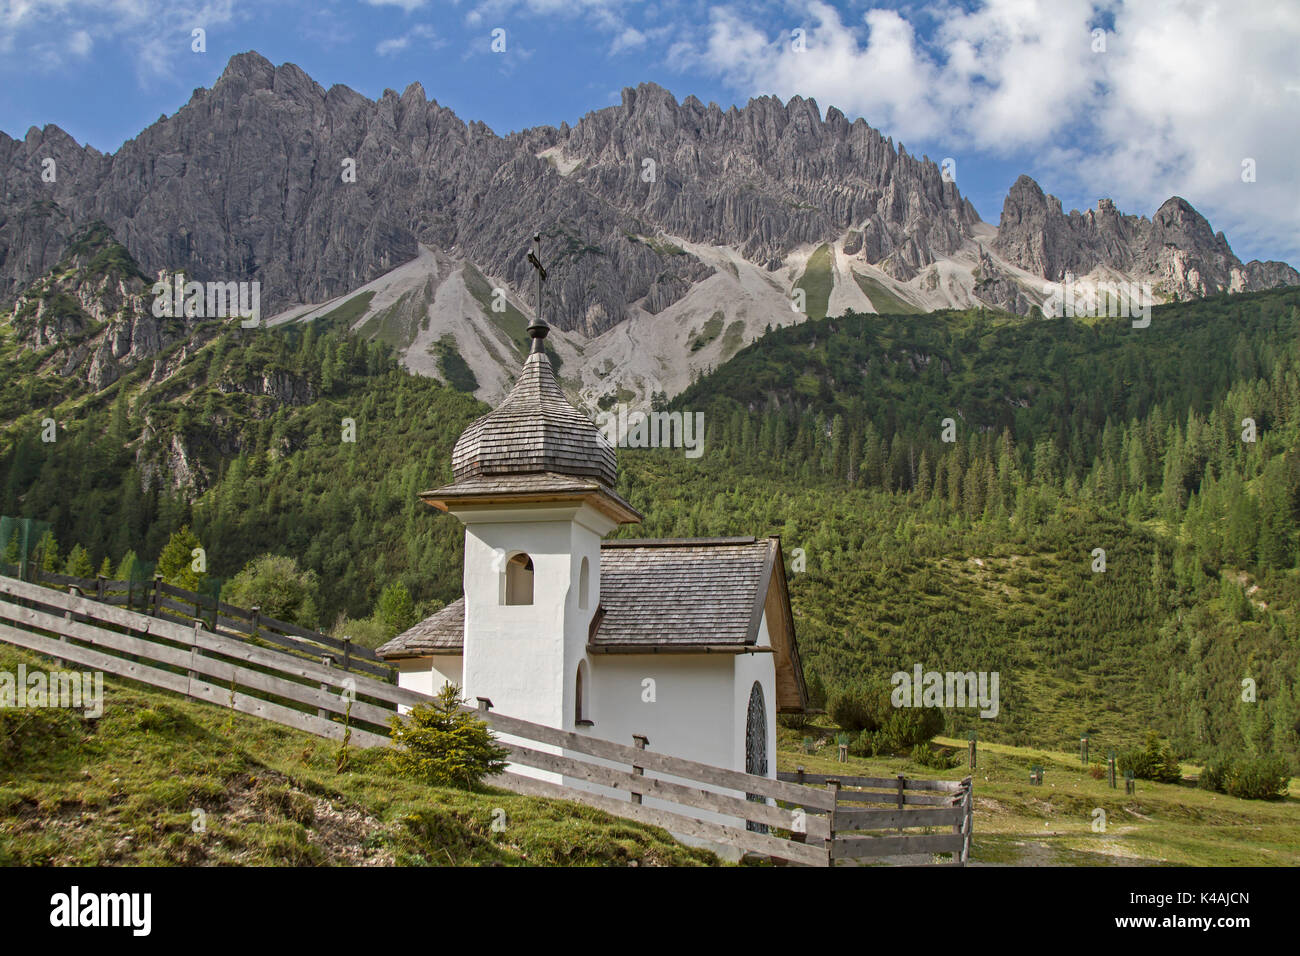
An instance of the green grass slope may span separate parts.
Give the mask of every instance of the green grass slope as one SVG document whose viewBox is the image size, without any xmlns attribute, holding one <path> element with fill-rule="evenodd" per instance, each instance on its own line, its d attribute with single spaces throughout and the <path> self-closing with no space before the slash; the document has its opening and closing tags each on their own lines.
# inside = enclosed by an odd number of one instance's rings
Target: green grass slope
<svg viewBox="0 0 1300 956">
<path fill-rule="evenodd" d="M 975 797 L 971 854 L 972 864 L 1039 866 L 1300 866 L 1300 789 L 1294 779 L 1287 799 L 1269 802 L 1240 799 L 1195 788 L 1193 776 L 1200 768 L 1185 763 L 1183 781 L 1177 785 L 1137 781 L 1136 794 L 1126 795 L 1122 778 L 1112 790 L 1105 779 L 1094 779 L 1081 764 L 1077 753 L 978 742 L 977 771 L 967 769 L 966 739 L 937 738 L 962 759 L 958 767 L 944 771 L 924 767 L 906 758 L 837 759 L 833 725 L 824 720 L 807 728 L 778 730 L 778 770 L 791 772 L 801 766 L 810 773 L 889 777 L 901 773 L 913 778 L 958 780 L 971 775 Z M 1030 785 L 1028 776 L 1033 765 L 1045 768 L 1043 785 Z M 806 735 L 819 745 L 811 755 L 801 751 Z M 1105 830 L 1093 830 L 1102 819 L 1096 810 L 1104 811 Z"/>
<path fill-rule="evenodd" d="M 600 865 L 717 865 L 712 853 L 682 846 L 660 830 L 574 804 L 516 795 L 486 788 L 482 793 L 426 786 L 392 775 L 382 750 L 350 750 L 344 771 L 339 771 L 339 745 L 275 724 L 114 679 L 106 679 L 104 716 L 90 721 L 74 711 L 50 709 L 0 709 L 0 865 Z M 0 642 L 0 670 L 48 669 L 51 662 Z"/>
</svg>

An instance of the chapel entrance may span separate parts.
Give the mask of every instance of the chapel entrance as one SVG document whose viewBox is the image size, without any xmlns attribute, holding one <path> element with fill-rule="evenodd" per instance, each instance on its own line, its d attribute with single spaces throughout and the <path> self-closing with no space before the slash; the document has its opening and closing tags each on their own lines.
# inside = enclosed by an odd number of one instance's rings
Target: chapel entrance
<svg viewBox="0 0 1300 956">
<path fill-rule="evenodd" d="M 767 754 L 767 730 L 766 709 L 761 684 L 756 681 L 752 686 L 748 704 L 746 724 L 746 748 L 745 771 L 753 775 L 766 776 L 768 771 Z M 766 825 L 747 821 L 747 829 L 756 832 L 765 833 L 769 830 Z M 748 794 L 747 799 L 754 802 L 766 802 L 761 795 Z"/>
</svg>

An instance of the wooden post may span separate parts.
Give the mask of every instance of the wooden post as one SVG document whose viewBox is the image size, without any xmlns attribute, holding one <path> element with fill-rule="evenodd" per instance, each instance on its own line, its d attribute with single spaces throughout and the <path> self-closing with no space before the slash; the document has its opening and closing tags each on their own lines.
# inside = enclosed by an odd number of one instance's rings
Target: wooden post
<svg viewBox="0 0 1300 956">
<path fill-rule="evenodd" d="M 645 735 L 633 734 L 634 745 L 637 750 L 645 750 L 648 745 L 648 739 Z M 637 791 L 631 791 L 631 802 L 638 804 L 642 803 L 642 794 Z M 636 776 L 644 776 L 644 768 L 633 764 L 632 769 L 632 774 Z"/>
<path fill-rule="evenodd" d="M 97 574 L 96 579 L 96 600 L 103 602 L 105 598 L 105 577 L 101 574 Z"/>
<path fill-rule="evenodd" d="M 897 807 L 900 811 L 904 809 L 905 805 L 905 797 L 904 793 L 906 780 L 904 774 L 897 774 Z M 900 835 L 904 833 L 904 829 L 901 825 L 896 829 Z"/>
<path fill-rule="evenodd" d="M 968 736 L 968 765 L 971 770 L 976 769 L 977 763 L 977 743 L 976 732 L 972 730 Z"/>
<path fill-rule="evenodd" d="M 188 679 L 191 683 L 198 677 L 198 673 L 193 666 L 196 660 L 200 655 L 198 644 L 198 636 L 203 624 L 201 618 L 196 618 L 193 623 L 191 655 L 191 667 L 187 672 Z M 187 688 L 187 692 L 193 688 Z"/>
<path fill-rule="evenodd" d="M 832 801 L 828 816 L 828 837 L 826 841 L 827 861 L 827 866 L 835 866 L 834 852 L 835 848 L 837 817 L 838 795 L 841 785 L 840 781 L 835 779 L 828 779 L 826 785 L 827 789 L 831 792 Z"/>
<path fill-rule="evenodd" d="M 351 637 L 346 635 L 342 638 L 343 642 L 343 668 L 346 673 L 350 668 L 350 647 Z"/>
<path fill-rule="evenodd" d="M 77 597 L 81 596 L 79 589 L 74 586 L 69 586 L 69 593 Z M 64 665 L 64 660 L 61 658 L 54 658 L 55 667 L 61 669 Z M 73 621 L 73 613 L 69 609 L 64 616 L 65 620 L 69 622 Z M 67 643 L 67 637 L 61 633 L 58 637 L 59 643 Z"/>
<path fill-rule="evenodd" d="M 1110 788 L 1116 788 L 1116 760 L 1115 753 L 1112 749 L 1108 755 L 1108 780 Z"/>
<path fill-rule="evenodd" d="M 962 809 L 962 819 L 951 827 L 955 835 L 963 835 L 968 817 L 966 810 L 970 778 L 968 777 L 961 783 L 965 789 L 959 791 L 951 802 L 952 806 Z M 963 864 L 963 851 L 958 851 L 953 854 L 953 863 Z"/>
<path fill-rule="evenodd" d="M 258 634 L 260 614 L 260 606 L 254 605 L 250 610 L 250 639 L 256 639 Z"/>
<path fill-rule="evenodd" d="M 790 839 L 794 842 L 801 843 L 807 843 L 806 808 L 800 806 L 795 808 L 795 812 L 803 811 L 805 814 L 805 827 L 804 832 L 800 833 L 791 829 L 791 835 Z M 804 785 L 805 769 L 801 764 L 796 767 L 797 782 L 800 786 Z"/>
<path fill-rule="evenodd" d="M 973 780 L 969 777 L 963 780 L 966 788 L 965 797 L 965 817 L 963 826 L 964 838 L 960 859 L 962 866 L 967 865 L 972 837 L 973 819 Z"/>
<path fill-rule="evenodd" d="M 330 668 L 333 664 L 333 657 L 327 654 L 322 656 L 321 661 L 323 667 Z M 327 709 L 318 707 L 317 716 L 325 719 L 329 719 L 329 713 Z M 321 692 L 327 692 L 330 686 L 329 682 L 322 681 L 319 686 Z"/>
<path fill-rule="evenodd" d="M 1088 765 L 1089 755 L 1089 738 L 1086 736 L 1082 736 L 1080 740 L 1080 752 L 1081 764 L 1086 767 Z"/>
</svg>

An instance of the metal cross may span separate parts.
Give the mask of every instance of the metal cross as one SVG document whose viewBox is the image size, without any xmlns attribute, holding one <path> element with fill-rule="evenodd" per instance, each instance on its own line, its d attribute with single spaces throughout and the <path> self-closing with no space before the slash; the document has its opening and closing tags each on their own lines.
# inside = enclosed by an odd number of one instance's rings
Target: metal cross
<svg viewBox="0 0 1300 956">
<path fill-rule="evenodd" d="M 547 271 L 542 264 L 540 257 L 541 247 L 541 236 L 539 232 L 534 235 L 534 243 L 535 251 L 528 253 L 527 259 L 537 272 L 537 305 L 535 321 L 528 328 L 529 334 L 533 337 L 532 352 L 542 351 L 542 341 L 545 337 L 548 329 L 543 318 L 543 283 L 547 277 Z"/>
</svg>

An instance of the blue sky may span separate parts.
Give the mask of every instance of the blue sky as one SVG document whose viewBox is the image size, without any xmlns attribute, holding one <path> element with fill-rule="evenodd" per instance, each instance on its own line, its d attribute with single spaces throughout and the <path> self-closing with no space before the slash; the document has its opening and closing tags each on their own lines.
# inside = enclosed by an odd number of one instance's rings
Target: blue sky
<svg viewBox="0 0 1300 956">
<path fill-rule="evenodd" d="M 988 222 L 997 223 L 1006 189 L 1024 171 L 1070 208 L 1088 208 L 1108 195 L 1125 211 L 1150 215 L 1169 195 L 1183 195 L 1228 236 L 1240 258 L 1282 258 L 1300 264 L 1300 37 L 1300 10 L 1244 0 L 1228 5 L 1161 0 L 1137 4 L 1083 0 L 979 0 L 944 4 L 762 0 L 721 4 L 628 0 L 184 0 L 0 0 L 0 130 L 20 138 L 31 125 L 57 124 L 78 140 L 109 151 L 214 82 L 232 54 L 253 49 L 277 64 L 293 61 L 324 86 L 342 83 L 372 98 L 419 80 L 428 95 L 467 120 L 480 119 L 499 133 L 539 124 L 557 124 L 618 101 L 621 88 L 648 81 L 725 106 L 767 93 L 808 96 L 865 120 L 915 153 L 956 159 L 958 186 Z M 194 28 L 205 29 L 206 52 L 192 51 Z M 496 29 L 504 30 L 505 51 L 491 50 Z M 1254 181 L 1242 182 L 1246 160 L 1253 160 Z"/>
</svg>

